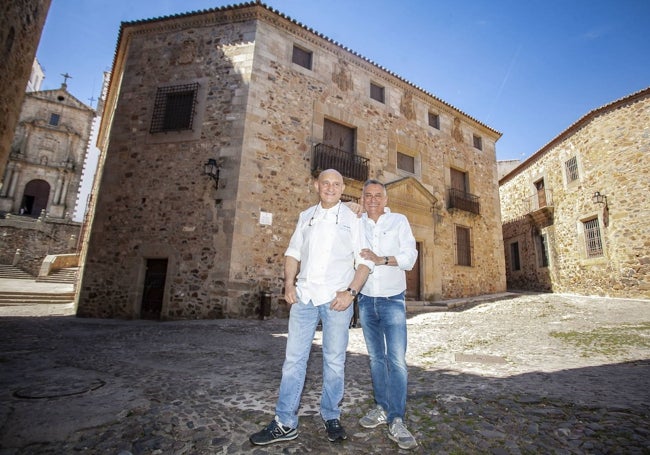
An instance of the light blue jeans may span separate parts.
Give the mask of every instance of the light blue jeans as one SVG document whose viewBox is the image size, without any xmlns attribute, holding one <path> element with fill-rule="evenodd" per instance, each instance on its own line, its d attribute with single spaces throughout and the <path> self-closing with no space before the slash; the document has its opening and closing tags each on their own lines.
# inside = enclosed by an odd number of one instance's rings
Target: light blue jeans
<svg viewBox="0 0 650 455">
<path fill-rule="evenodd" d="M 406 403 L 408 373 L 405 357 L 407 345 L 407 336 L 405 302 L 405 293 L 389 297 L 371 297 L 360 294 L 358 298 L 359 314 L 367 349 L 369 353 L 371 374 L 375 402 L 387 412 L 387 419 L 389 423 L 396 417 L 404 418 Z"/>
<path fill-rule="evenodd" d="M 282 424 L 294 428 L 298 427 L 298 411 L 305 380 L 307 365 L 318 321 L 322 320 L 323 344 L 323 382 L 320 409 L 321 416 L 325 421 L 340 418 L 340 406 L 344 392 L 344 373 L 349 334 L 349 326 L 353 310 L 353 305 L 341 312 L 330 309 L 330 303 L 314 306 L 311 301 L 307 304 L 300 302 L 292 305 L 290 311 L 287 344 L 278 400 L 276 406 L 276 414 Z"/>
</svg>

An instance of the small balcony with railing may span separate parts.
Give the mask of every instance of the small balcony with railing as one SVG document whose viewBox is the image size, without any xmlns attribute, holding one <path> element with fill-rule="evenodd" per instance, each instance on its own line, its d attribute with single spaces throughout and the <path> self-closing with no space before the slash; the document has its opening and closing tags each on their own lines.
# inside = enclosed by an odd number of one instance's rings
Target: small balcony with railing
<svg viewBox="0 0 650 455">
<path fill-rule="evenodd" d="M 525 200 L 527 213 L 526 214 L 532 221 L 535 226 L 540 228 L 553 225 L 554 215 L 553 195 L 551 190 L 547 189 L 541 189 Z"/>
<path fill-rule="evenodd" d="M 322 171 L 328 169 L 335 169 L 341 173 L 343 177 L 363 182 L 368 179 L 368 159 L 325 144 L 319 143 L 313 147 L 311 171 L 314 176 L 318 175 Z"/>
<path fill-rule="evenodd" d="M 480 214 L 480 198 L 477 196 L 461 190 L 453 188 L 449 188 L 449 199 L 448 208 L 461 210 L 476 214 Z"/>
</svg>

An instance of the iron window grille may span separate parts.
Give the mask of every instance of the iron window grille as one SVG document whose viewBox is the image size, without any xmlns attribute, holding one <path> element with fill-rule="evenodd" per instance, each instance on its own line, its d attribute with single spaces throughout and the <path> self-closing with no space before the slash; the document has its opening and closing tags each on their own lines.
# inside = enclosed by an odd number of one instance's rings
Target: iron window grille
<svg viewBox="0 0 650 455">
<path fill-rule="evenodd" d="M 55 113 L 51 113 L 49 121 L 49 125 L 54 126 L 58 126 L 60 121 L 60 115 Z"/>
<path fill-rule="evenodd" d="M 150 131 L 151 134 L 162 132 L 192 130 L 199 83 L 187 84 L 163 87 L 158 88 L 156 95 Z"/>
<path fill-rule="evenodd" d="M 456 253 L 457 265 L 466 266 L 471 266 L 471 243 L 470 230 L 471 229 L 459 226 L 456 226 Z"/>
<path fill-rule="evenodd" d="M 603 255 L 603 250 L 600 227 L 598 219 L 594 218 L 583 223 L 584 227 L 587 257 L 591 258 L 595 257 L 599 257 Z"/>
<path fill-rule="evenodd" d="M 482 139 L 480 136 L 474 135 L 473 136 L 473 147 L 479 150 L 483 150 Z"/>
<path fill-rule="evenodd" d="M 579 174 L 576 157 L 574 156 L 565 162 L 567 182 L 572 182 L 578 180 Z"/>
</svg>

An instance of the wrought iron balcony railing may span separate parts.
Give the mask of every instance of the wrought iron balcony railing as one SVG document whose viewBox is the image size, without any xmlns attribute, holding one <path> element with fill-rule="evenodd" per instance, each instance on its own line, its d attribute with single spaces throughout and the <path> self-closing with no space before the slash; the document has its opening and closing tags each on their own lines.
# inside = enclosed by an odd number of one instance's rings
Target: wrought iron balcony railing
<svg viewBox="0 0 650 455">
<path fill-rule="evenodd" d="M 368 159 L 325 144 L 316 144 L 313 149 L 312 164 L 312 174 L 316 175 L 320 172 L 327 169 L 335 169 L 341 173 L 344 177 L 364 182 L 368 177 Z"/>
<path fill-rule="evenodd" d="M 540 209 L 547 207 L 553 207 L 553 195 L 552 191 L 548 189 L 544 189 L 539 191 L 533 195 L 527 198 L 527 212 L 533 212 Z"/>
<path fill-rule="evenodd" d="M 480 206 L 479 197 L 461 190 L 449 188 L 449 201 L 448 208 L 453 208 L 458 209 L 477 214 L 480 214 Z"/>
</svg>

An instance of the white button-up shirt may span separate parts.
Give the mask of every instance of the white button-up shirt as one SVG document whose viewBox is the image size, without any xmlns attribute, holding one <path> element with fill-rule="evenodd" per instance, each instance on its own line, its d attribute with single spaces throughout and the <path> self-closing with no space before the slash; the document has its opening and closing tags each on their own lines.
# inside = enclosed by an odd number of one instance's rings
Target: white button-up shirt
<svg viewBox="0 0 650 455">
<path fill-rule="evenodd" d="M 372 251 L 377 255 L 382 257 L 389 256 L 395 256 L 398 266 L 376 265 L 373 272 L 371 273 L 361 291 L 364 295 L 372 297 L 387 297 L 396 295 L 406 290 L 406 270 L 411 270 L 416 262 L 418 254 L 416 247 L 416 242 L 407 218 L 403 214 L 392 213 L 386 206 L 385 213 L 381 215 L 376 223 L 364 213 L 363 218 L 366 241 Z"/>
<path fill-rule="evenodd" d="M 301 302 L 307 303 L 311 300 L 315 306 L 330 303 L 336 296 L 336 292 L 347 288 L 354 277 L 355 265 L 365 264 L 372 270 L 374 265 L 371 261 L 364 260 L 360 255 L 360 250 L 366 247 L 362 220 L 345 205 L 340 202 L 330 209 L 325 209 L 319 204 L 309 208 L 300 214 L 297 225 L 285 254 L 294 258 L 300 262 L 300 269 L 297 279 L 297 296 Z"/>
</svg>

